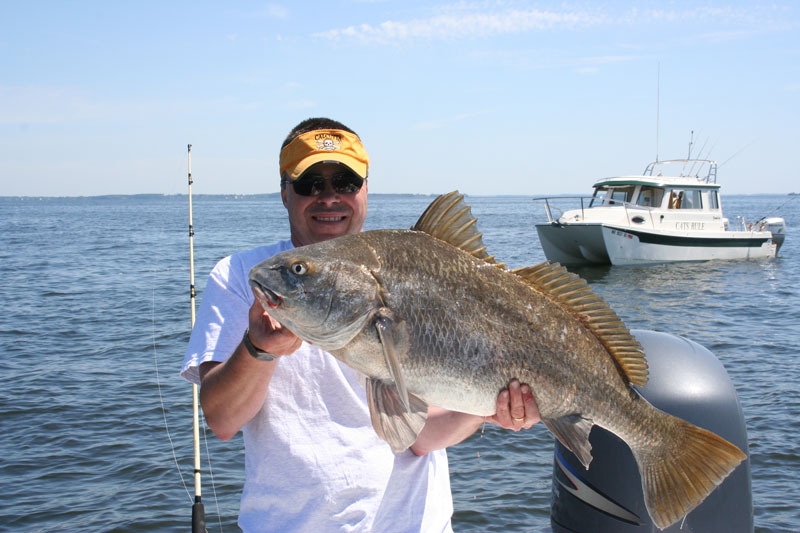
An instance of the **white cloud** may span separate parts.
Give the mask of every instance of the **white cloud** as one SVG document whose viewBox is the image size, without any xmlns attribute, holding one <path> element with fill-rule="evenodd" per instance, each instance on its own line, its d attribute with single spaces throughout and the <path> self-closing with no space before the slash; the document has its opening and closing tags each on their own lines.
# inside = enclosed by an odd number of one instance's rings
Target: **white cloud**
<svg viewBox="0 0 800 533">
<path fill-rule="evenodd" d="M 686 23 L 732 24 L 743 26 L 720 31 L 715 37 L 719 39 L 741 38 L 761 29 L 774 27 L 776 18 L 780 16 L 780 8 L 755 6 L 746 8 L 724 7 L 696 7 L 684 9 L 630 9 L 624 12 L 608 13 L 600 9 L 551 10 L 506 8 L 502 2 L 493 3 L 489 2 L 480 5 L 460 4 L 446 7 L 436 15 L 404 21 L 389 20 L 375 24 L 365 23 L 319 32 L 314 36 L 332 40 L 385 44 L 419 40 L 449 40 L 512 34 L 541 30 L 586 28 L 592 26 L 665 24 Z"/>
<path fill-rule="evenodd" d="M 599 22 L 604 18 L 581 11 L 561 13 L 534 9 L 526 10 L 513 9 L 497 13 L 456 13 L 439 15 L 407 21 L 386 21 L 377 25 L 365 24 L 322 32 L 314 35 L 325 39 L 336 40 L 351 39 L 366 42 L 386 43 L 419 39 L 451 39 L 488 36 L 518 33 L 528 31 L 591 25 Z"/>
</svg>

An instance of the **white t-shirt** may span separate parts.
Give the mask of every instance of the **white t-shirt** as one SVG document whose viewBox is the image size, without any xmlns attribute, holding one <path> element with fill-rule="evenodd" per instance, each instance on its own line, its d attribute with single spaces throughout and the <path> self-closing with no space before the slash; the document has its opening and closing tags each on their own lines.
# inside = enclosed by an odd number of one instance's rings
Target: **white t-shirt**
<svg viewBox="0 0 800 533">
<path fill-rule="evenodd" d="M 355 372 L 328 353 L 304 342 L 296 352 L 279 360 L 263 407 L 243 429 L 245 448 L 245 483 L 241 500 L 239 524 L 244 531 L 323 531 L 452 532 L 450 520 L 453 511 L 446 452 L 441 450 L 419 457 L 409 450 L 396 455 L 375 433 L 371 425 L 364 388 Z M 283 241 L 233 255 L 220 261 L 210 274 L 188 347 L 181 375 L 189 381 L 199 383 L 198 366 L 206 361 L 225 361 L 240 342 L 248 323 L 248 311 L 254 300 L 248 281 L 249 270 L 257 263 L 292 247 L 291 241 Z"/>
</svg>

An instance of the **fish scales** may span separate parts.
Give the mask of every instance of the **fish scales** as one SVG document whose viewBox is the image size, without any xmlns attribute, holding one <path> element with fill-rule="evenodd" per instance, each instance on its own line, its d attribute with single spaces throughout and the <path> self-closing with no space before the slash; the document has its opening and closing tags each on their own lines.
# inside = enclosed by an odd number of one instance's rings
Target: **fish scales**
<svg viewBox="0 0 800 533">
<path fill-rule="evenodd" d="M 399 318 L 408 322 L 413 333 L 408 357 L 402 363 L 410 391 L 440 407 L 482 415 L 494 415 L 497 394 L 514 378 L 526 383 L 536 383 L 535 396 L 541 415 L 546 418 L 557 418 L 586 408 L 574 405 L 575 394 L 564 390 L 563 384 L 572 381 L 571 376 L 589 373 L 602 378 L 597 381 L 598 398 L 609 398 L 609 392 L 603 385 L 611 380 L 602 379 L 617 371 L 598 340 L 565 312 L 541 312 L 552 304 L 534 289 L 511 275 L 420 232 L 380 230 L 352 236 L 352 241 L 361 241 L 380 256 L 378 275 L 384 296 L 384 303 Z M 344 362 L 355 362 L 361 358 L 346 347 L 339 352 Z M 471 391 L 469 397 L 453 398 L 448 395 L 459 388 Z M 360 333 L 369 337 L 377 344 L 379 340 L 369 327 Z M 368 349 L 372 354 L 377 347 L 358 344 L 358 350 Z M 359 248 L 352 243 L 346 243 L 346 249 L 354 251 Z M 445 393 L 446 397 L 438 398 L 432 388 Z M 591 359 L 577 355 L 595 353 Z M 567 354 L 567 357 L 554 357 L 554 353 Z"/>
<path fill-rule="evenodd" d="M 411 446 L 424 425 L 429 405 L 483 416 L 494 415 L 497 395 L 514 378 L 530 385 L 544 424 L 588 468 L 592 458 L 588 436 L 593 424 L 606 428 L 628 444 L 640 470 L 646 507 L 655 524 L 663 529 L 694 509 L 746 457 L 738 448 L 714 434 L 654 408 L 630 386 L 645 384 L 648 369 L 640 346 L 612 310 L 581 279 L 557 265 L 543 264 L 508 272 L 486 252 L 468 207 L 455 192 L 436 199 L 411 230 L 379 230 L 350 235 L 280 253 L 254 267 L 249 275 L 256 296 L 268 313 L 299 337 L 322 348 L 365 375 L 370 413 L 375 431 L 398 452 Z"/>
</svg>

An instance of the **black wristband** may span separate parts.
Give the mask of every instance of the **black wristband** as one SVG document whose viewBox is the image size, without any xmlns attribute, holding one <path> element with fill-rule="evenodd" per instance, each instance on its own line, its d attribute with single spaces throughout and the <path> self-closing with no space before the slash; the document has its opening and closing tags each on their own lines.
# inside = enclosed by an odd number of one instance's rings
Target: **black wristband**
<svg viewBox="0 0 800 533">
<path fill-rule="evenodd" d="M 249 328 L 247 328 L 244 333 L 242 341 L 250 355 L 256 359 L 263 361 L 270 361 L 274 360 L 278 357 L 265 351 L 259 349 L 253 345 L 249 337 Z"/>
</svg>

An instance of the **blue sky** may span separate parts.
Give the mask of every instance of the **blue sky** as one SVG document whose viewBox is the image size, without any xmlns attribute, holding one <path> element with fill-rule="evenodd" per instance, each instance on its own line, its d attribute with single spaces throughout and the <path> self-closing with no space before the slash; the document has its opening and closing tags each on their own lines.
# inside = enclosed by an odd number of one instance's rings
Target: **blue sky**
<svg viewBox="0 0 800 533">
<path fill-rule="evenodd" d="M 65 196 L 142 193 L 183 193 L 186 189 L 186 144 L 191 143 L 195 193 L 260 193 L 278 191 L 277 157 L 281 141 L 295 124 L 308 116 L 330 116 L 358 131 L 371 157 L 370 191 L 381 193 L 437 193 L 457 189 L 469 194 L 587 193 L 596 178 L 641 172 L 650 160 L 685 157 L 694 130 L 694 153 L 724 162 L 718 176 L 726 193 L 784 193 L 800 190 L 795 154 L 800 142 L 800 5 L 796 2 L 541 2 L 511 1 L 445 2 L 332 0 L 325 2 L 3 2 L 0 6 L 0 195 Z"/>
</svg>

